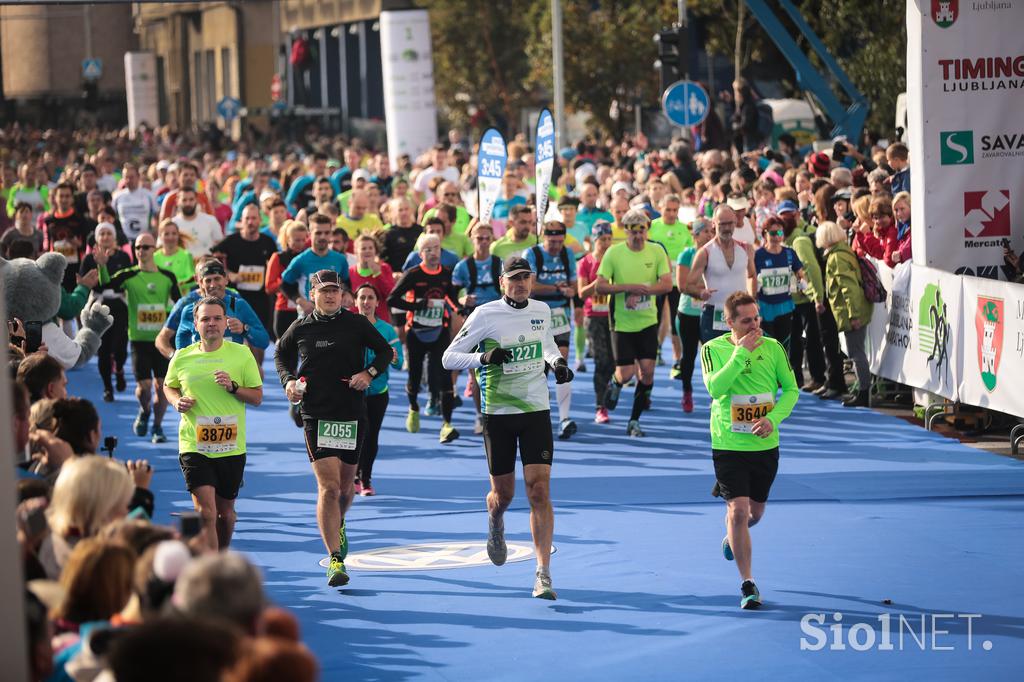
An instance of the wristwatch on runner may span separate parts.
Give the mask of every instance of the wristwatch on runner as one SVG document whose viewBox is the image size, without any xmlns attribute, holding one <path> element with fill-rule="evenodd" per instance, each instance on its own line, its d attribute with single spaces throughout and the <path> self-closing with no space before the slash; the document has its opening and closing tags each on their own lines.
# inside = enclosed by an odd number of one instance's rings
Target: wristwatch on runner
<svg viewBox="0 0 1024 682">
<path fill-rule="evenodd" d="M 371 364 L 365 371 L 372 377 L 370 378 L 375 378 L 377 377 L 379 373 L 377 369 L 373 366 Z"/>
</svg>

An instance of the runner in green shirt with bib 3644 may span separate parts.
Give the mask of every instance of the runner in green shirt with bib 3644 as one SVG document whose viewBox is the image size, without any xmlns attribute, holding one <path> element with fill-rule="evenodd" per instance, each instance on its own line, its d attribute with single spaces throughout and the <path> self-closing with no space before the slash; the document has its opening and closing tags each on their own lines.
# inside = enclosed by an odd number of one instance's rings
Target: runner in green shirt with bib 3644
<svg viewBox="0 0 1024 682">
<path fill-rule="evenodd" d="M 770 489 L 778 468 L 780 422 L 790 415 L 799 397 L 799 389 L 786 352 L 778 341 L 762 335 L 757 301 L 746 292 L 734 292 L 724 301 L 725 318 L 731 332 L 708 341 L 702 348 L 701 357 L 704 382 L 713 401 L 711 412 L 712 453 L 717 482 L 712 494 L 723 497 L 727 503 L 727 534 L 722 543 L 723 554 L 728 561 L 735 559 L 741 578 L 741 609 L 754 609 L 761 605 L 760 595 L 751 575 L 751 542 L 749 528 L 757 523 L 764 513 Z"/>
</svg>

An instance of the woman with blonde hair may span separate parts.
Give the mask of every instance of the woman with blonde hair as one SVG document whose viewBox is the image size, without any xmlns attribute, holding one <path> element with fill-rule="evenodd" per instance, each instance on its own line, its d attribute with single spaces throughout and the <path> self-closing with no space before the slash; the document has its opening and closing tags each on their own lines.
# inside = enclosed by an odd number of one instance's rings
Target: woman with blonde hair
<svg viewBox="0 0 1024 682">
<path fill-rule="evenodd" d="M 173 220 L 168 218 L 161 221 L 158 230 L 157 248 L 154 253 L 154 261 L 159 268 L 170 271 L 177 280 L 180 293 L 184 295 L 195 286 L 194 271 L 194 260 L 187 247 L 190 240 L 190 235 L 180 233 L 178 226 Z"/>
<path fill-rule="evenodd" d="M 818 226 L 815 234 L 816 244 L 825 254 L 824 282 L 827 296 L 838 329 L 845 337 L 847 354 L 853 362 L 858 383 L 857 389 L 844 400 L 843 405 L 849 407 L 868 407 L 871 382 L 870 366 L 866 353 L 867 328 L 873 314 L 873 303 L 868 301 L 863 289 L 863 282 L 858 258 L 847 243 L 845 231 L 833 222 L 827 221 Z"/>
<path fill-rule="evenodd" d="M 75 546 L 80 540 L 96 535 L 103 526 L 126 515 L 135 489 L 131 474 L 124 463 L 105 457 L 90 455 L 72 458 L 63 465 L 55 483 L 47 515 L 51 533 L 40 550 L 40 560 L 48 576 L 55 579 L 61 572 Z"/>
<path fill-rule="evenodd" d="M 295 303 L 280 291 L 281 276 L 292 259 L 308 247 L 309 231 L 305 224 L 297 220 L 288 220 L 282 226 L 277 239 L 281 249 L 273 254 L 268 262 L 265 277 L 265 290 L 268 295 L 275 295 L 273 326 L 274 337 L 279 338 L 297 317 L 297 309 Z"/>
</svg>

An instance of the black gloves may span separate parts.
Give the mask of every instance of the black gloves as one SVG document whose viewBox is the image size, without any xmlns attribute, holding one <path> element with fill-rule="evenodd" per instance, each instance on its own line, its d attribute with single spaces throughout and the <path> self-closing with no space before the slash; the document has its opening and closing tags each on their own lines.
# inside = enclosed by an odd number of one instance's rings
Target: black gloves
<svg viewBox="0 0 1024 682">
<path fill-rule="evenodd" d="M 556 384 L 562 384 L 573 381 L 574 373 L 569 367 L 565 359 L 559 359 L 552 368 L 556 379 Z"/>
<path fill-rule="evenodd" d="M 513 354 L 510 350 L 504 349 L 499 346 L 484 353 L 481 359 L 482 364 L 486 365 L 497 364 L 503 364 L 507 362 L 512 358 Z"/>
</svg>

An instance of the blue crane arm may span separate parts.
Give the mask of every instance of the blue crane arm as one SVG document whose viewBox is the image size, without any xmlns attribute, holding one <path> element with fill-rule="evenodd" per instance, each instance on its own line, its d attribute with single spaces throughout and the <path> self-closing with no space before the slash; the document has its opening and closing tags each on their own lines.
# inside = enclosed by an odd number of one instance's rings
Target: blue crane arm
<svg viewBox="0 0 1024 682">
<path fill-rule="evenodd" d="M 744 0 L 752 13 L 794 69 L 799 85 L 812 93 L 822 106 L 826 115 L 834 122 L 833 135 L 844 135 L 854 144 L 859 140 L 869 109 L 869 103 L 858 90 L 790 0 L 778 0 L 779 3 L 851 100 L 850 106 L 845 108 L 834 93 L 831 85 L 815 67 L 793 39 L 765 0 Z"/>
</svg>

